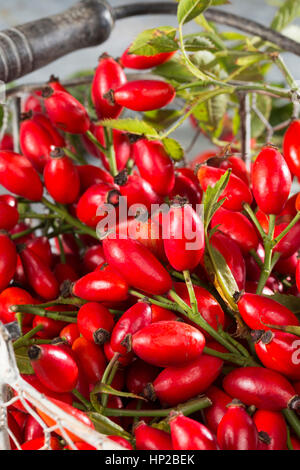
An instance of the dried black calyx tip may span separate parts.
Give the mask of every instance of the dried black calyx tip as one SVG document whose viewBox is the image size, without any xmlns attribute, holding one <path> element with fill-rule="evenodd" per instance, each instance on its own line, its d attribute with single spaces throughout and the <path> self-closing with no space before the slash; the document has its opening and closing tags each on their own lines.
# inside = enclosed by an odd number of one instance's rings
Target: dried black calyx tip
<svg viewBox="0 0 300 470">
<path fill-rule="evenodd" d="M 236 304 L 237 303 L 238 303 L 242 296 L 243 296 L 244 292 L 245 291 L 237 291 L 233 294 L 233 298 Z"/>
<path fill-rule="evenodd" d="M 60 81 L 58 77 L 53 74 L 52 73 L 49 79 L 48 83 L 58 82 Z"/>
<path fill-rule="evenodd" d="M 157 398 L 156 395 L 154 387 L 152 383 L 148 383 L 144 389 L 143 394 L 143 395 L 146 399 L 150 401 L 155 402 Z"/>
<path fill-rule="evenodd" d="M 97 330 L 93 333 L 93 337 L 96 344 L 100 346 L 104 344 L 109 341 L 110 337 L 110 332 L 102 328 Z"/>
<path fill-rule="evenodd" d="M 252 341 L 256 343 L 261 340 L 261 339 L 265 332 L 265 330 L 252 330 L 250 334 L 251 336 Z"/>
<path fill-rule="evenodd" d="M 108 192 L 107 199 L 107 203 L 112 205 L 115 207 L 119 205 L 119 199 L 121 195 L 119 191 L 117 190 L 112 190 Z"/>
<path fill-rule="evenodd" d="M 100 60 L 111 58 L 111 57 L 107 52 L 103 52 L 105 53 L 102 53 L 99 57 L 98 61 L 102 61 Z"/>
<path fill-rule="evenodd" d="M 61 285 L 60 288 L 60 293 L 63 298 L 68 298 L 71 294 L 72 296 L 72 292 L 74 285 L 73 287 L 73 283 L 69 280 L 65 280 Z"/>
<path fill-rule="evenodd" d="M 186 197 L 176 196 L 171 202 L 171 206 L 178 206 L 183 207 L 188 204 L 189 201 L 188 200 Z"/>
<path fill-rule="evenodd" d="M 30 111 L 23 113 L 21 113 L 20 118 L 21 121 L 23 122 L 23 121 L 31 119 L 33 115 L 33 113 L 30 109 Z"/>
<path fill-rule="evenodd" d="M 264 431 L 260 431 L 258 434 L 258 437 L 260 441 L 267 445 L 269 445 L 271 443 L 271 439 L 269 435 L 265 432 Z"/>
<path fill-rule="evenodd" d="M 48 86 L 47 86 L 43 88 L 42 93 L 42 97 L 45 98 L 49 98 L 53 95 L 54 91 L 52 87 Z"/>
<path fill-rule="evenodd" d="M 50 153 L 50 157 L 54 159 L 58 159 L 64 157 L 65 154 L 64 153 L 63 149 L 59 147 L 55 147 Z"/>
<path fill-rule="evenodd" d="M 126 335 L 124 339 L 121 343 L 122 346 L 126 348 L 127 353 L 131 352 L 132 348 L 132 336 L 133 335 L 129 334 L 127 335 Z"/>
<path fill-rule="evenodd" d="M 261 335 L 261 340 L 263 344 L 269 344 L 272 340 L 274 336 L 274 333 L 270 330 L 267 331 L 266 330 L 262 336 Z"/>
<path fill-rule="evenodd" d="M 56 337 L 58 338 L 54 338 L 51 342 L 52 345 L 58 345 L 65 344 L 67 343 L 65 339 L 60 337 Z"/>
<path fill-rule="evenodd" d="M 39 359 L 41 355 L 41 348 L 38 346 L 34 345 L 30 347 L 28 351 L 28 356 L 31 361 L 35 361 Z"/>
<path fill-rule="evenodd" d="M 296 395 L 290 399 L 288 403 L 288 408 L 296 411 L 300 410 L 300 396 L 298 395 Z"/>
<path fill-rule="evenodd" d="M 19 254 L 23 252 L 26 248 L 26 245 L 24 244 L 17 244 L 16 247 L 17 254 Z"/>
<path fill-rule="evenodd" d="M 141 299 L 138 300 L 138 303 L 143 303 L 151 306 L 152 305 L 150 301 L 146 296 L 145 298 Z"/>
<path fill-rule="evenodd" d="M 226 405 L 227 408 L 231 407 L 236 406 L 245 408 L 245 405 L 238 399 L 233 399 L 230 403 Z"/>
<path fill-rule="evenodd" d="M 113 106 L 114 105 L 116 104 L 114 96 L 114 90 L 112 89 L 111 88 L 108 92 L 103 95 L 103 98 L 107 100 L 109 104 Z"/>
<path fill-rule="evenodd" d="M 114 181 L 115 184 L 119 186 L 123 186 L 127 183 L 128 179 L 128 173 L 126 169 L 125 169 L 119 173 L 119 174 L 115 176 Z"/>
<path fill-rule="evenodd" d="M 142 135 L 140 135 L 128 133 L 126 134 L 129 140 L 130 144 L 133 144 L 139 141 L 140 140 L 144 139 L 144 136 Z"/>
</svg>

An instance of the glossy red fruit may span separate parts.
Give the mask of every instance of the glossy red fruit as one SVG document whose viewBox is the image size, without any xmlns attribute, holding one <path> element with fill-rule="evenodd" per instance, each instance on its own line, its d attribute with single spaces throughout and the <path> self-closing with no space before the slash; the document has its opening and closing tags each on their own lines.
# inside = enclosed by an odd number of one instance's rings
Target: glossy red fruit
<svg viewBox="0 0 300 470">
<path fill-rule="evenodd" d="M 222 328 L 225 323 L 225 318 L 224 313 L 221 307 L 215 298 L 205 289 L 199 286 L 194 285 L 194 290 L 197 302 L 198 310 L 200 314 L 207 323 L 211 326 L 217 331 L 221 325 Z M 174 282 L 174 289 L 184 302 L 190 305 L 190 300 L 188 290 L 185 283 L 179 282 Z M 202 331 L 205 337 L 210 338 L 210 336 L 207 332 L 203 330 L 195 323 L 191 322 L 194 326 Z"/>
<path fill-rule="evenodd" d="M 114 320 L 113 316 L 106 307 L 100 304 L 95 302 L 91 302 L 86 304 L 81 307 L 78 313 L 77 320 L 79 330 L 82 336 L 86 338 L 89 341 L 94 342 L 99 345 L 101 345 L 108 341 L 110 337 L 110 334 L 114 326 Z"/>
<path fill-rule="evenodd" d="M 90 248 L 88 248 L 84 255 L 83 261 L 84 271 L 88 273 L 95 270 L 97 268 L 101 267 L 106 262 L 102 246 L 99 244 L 100 245 L 95 245 Z"/>
<path fill-rule="evenodd" d="M 152 386 L 148 386 L 145 392 L 147 397 L 154 399 L 156 396 L 162 404 L 173 406 L 186 401 L 202 393 L 211 386 L 219 375 L 222 369 L 223 363 L 221 359 L 203 354 L 199 358 L 185 365 L 178 367 L 169 367 L 163 370 L 154 381 Z"/>
<path fill-rule="evenodd" d="M 128 238 L 124 239 L 113 238 L 107 237 L 103 242 L 103 246 L 105 257 L 108 263 L 119 272 L 128 284 L 149 294 L 158 295 L 162 295 L 171 289 L 172 285 L 172 281 L 170 275 L 152 253 L 147 248 L 137 241 Z"/>
<path fill-rule="evenodd" d="M 37 113 L 42 113 L 43 111 L 41 95 L 41 91 L 39 90 L 34 92 L 34 94 L 29 95 L 24 102 L 22 107 L 22 111 L 26 113 L 32 111 L 30 112 Z"/>
<path fill-rule="evenodd" d="M 274 271 L 277 273 L 282 274 L 286 276 L 294 276 L 296 273 L 297 266 L 298 260 L 298 251 L 292 255 L 288 258 L 279 259 L 274 268 Z"/>
<path fill-rule="evenodd" d="M 100 209 L 104 207 L 107 203 L 117 207 L 119 203 L 119 197 L 120 193 L 115 186 L 105 183 L 100 183 L 90 187 L 80 198 L 76 210 L 77 216 L 80 221 L 93 228 L 95 228 L 100 221 L 105 217 L 106 212 L 103 210 L 100 216 Z"/>
<path fill-rule="evenodd" d="M 174 269 L 178 271 L 193 270 L 200 262 L 203 257 L 205 246 L 204 227 L 202 221 L 199 216 L 190 205 L 175 204 L 170 207 L 169 213 L 163 216 L 163 227 L 164 249 L 169 262 Z"/>
<path fill-rule="evenodd" d="M 52 89 L 56 91 L 60 91 L 67 92 L 66 88 L 61 84 L 59 79 L 57 76 L 53 75 L 51 75 L 47 83 L 47 85 L 51 87 Z"/>
<path fill-rule="evenodd" d="M 133 69 L 139 70 L 143 70 L 151 68 L 156 67 L 170 60 L 175 53 L 176 52 L 169 52 L 161 53 L 149 56 L 137 55 L 130 52 L 130 47 L 125 50 L 125 51 L 121 57 L 121 63 L 123 67 Z"/>
<path fill-rule="evenodd" d="M 5 230 L 9 231 L 9 230 L 13 229 L 18 222 L 19 218 L 19 213 L 17 209 L 18 208 L 13 207 L 6 203 L 0 200 L 0 230 Z"/>
<path fill-rule="evenodd" d="M 99 270 L 89 273 L 77 281 L 76 282 L 73 287 L 73 294 L 76 296 L 92 302 L 121 302 L 127 299 L 129 287 L 125 279 L 114 269 L 107 265 Z"/>
<path fill-rule="evenodd" d="M 230 238 L 222 233 L 215 232 L 211 237 L 210 241 L 214 249 L 218 250 L 225 260 L 227 265 L 231 271 L 233 276 L 235 279 L 239 290 L 243 290 L 245 288 L 246 272 L 246 268 L 244 259 L 241 251 L 238 244 Z"/>
<path fill-rule="evenodd" d="M 50 136 L 52 140 L 52 144 L 56 147 L 64 147 L 66 146 L 66 142 L 64 138 L 60 132 L 54 127 L 50 120 L 45 114 L 41 113 L 35 113 L 32 117 L 32 121 L 34 122 L 44 129 Z"/>
<path fill-rule="evenodd" d="M 296 393 L 292 385 L 283 376 L 276 372 L 265 368 L 257 367 L 245 367 L 236 369 L 229 373 L 225 378 L 223 382 L 223 387 L 226 393 L 240 400 L 247 405 L 253 405 L 257 408 L 272 411 L 279 411 L 285 408 L 299 409 L 300 403 L 300 397 L 296 396 Z"/>
<path fill-rule="evenodd" d="M 152 313 L 151 308 L 149 304 L 144 302 L 138 302 L 123 314 L 116 324 L 112 332 L 111 339 L 111 346 L 114 351 L 119 353 L 125 356 L 130 350 L 131 335 L 132 336 L 143 328 L 151 324 L 152 318 Z"/>
<path fill-rule="evenodd" d="M 71 265 L 67 263 L 59 263 L 55 265 L 53 272 L 60 286 L 66 281 L 75 282 L 76 282 L 79 277 L 77 273 Z"/>
<path fill-rule="evenodd" d="M 251 179 L 252 183 L 254 197 L 259 208 L 266 214 L 280 214 L 287 200 L 290 193 L 292 180 L 289 169 L 283 157 L 278 150 L 272 147 L 264 147 L 256 159 L 252 169 Z"/>
<path fill-rule="evenodd" d="M 52 137 L 47 130 L 32 118 L 32 116 L 28 116 L 31 117 L 26 119 L 21 123 L 20 130 L 20 145 L 22 153 L 32 164 L 37 171 L 41 173 L 50 157 L 51 150 L 55 143 Z"/>
<path fill-rule="evenodd" d="M 38 337 L 44 339 L 51 339 L 55 338 L 59 335 L 61 330 L 66 326 L 66 322 L 57 321 L 50 318 L 43 317 L 36 315 L 33 320 L 32 327 L 34 328 L 40 325 L 44 328 L 35 335 Z M 60 307 L 51 307 L 46 310 L 52 311 L 64 311 L 61 305 Z"/>
<path fill-rule="evenodd" d="M 17 254 L 16 249 L 14 243 L 10 239 L 6 232 L 0 232 L 0 291 L 2 291 L 8 286 L 14 275 L 16 270 L 17 264 Z"/>
<path fill-rule="evenodd" d="M 34 299 L 32 297 L 28 292 L 23 289 L 16 287 L 11 287 L 2 291 L 0 295 L 0 319 L 4 324 L 12 322 L 16 320 L 16 312 L 11 311 L 10 307 L 14 305 L 31 305 L 35 303 Z M 34 315 L 24 313 L 22 316 L 24 326 L 27 326 L 31 324 Z"/>
<path fill-rule="evenodd" d="M 82 423 L 89 428 L 94 429 L 94 425 L 89 418 L 85 413 L 75 408 L 56 399 L 51 398 L 50 401 L 56 406 Z M 38 413 L 49 428 L 54 426 L 58 423 L 54 419 L 41 410 L 37 408 Z M 70 431 L 64 428 L 64 431 L 69 437 L 73 442 L 82 442 L 82 439 Z M 57 434 L 64 438 L 62 431 L 58 428 L 56 431 Z"/>
<path fill-rule="evenodd" d="M 289 231 L 275 247 L 273 252 L 278 252 L 281 254 L 281 258 L 288 258 L 294 253 L 300 249 L 300 221 L 298 221 Z M 274 236 L 275 238 L 282 233 L 283 230 L 287 227 L 288 223 L 283 223 L 276 226 L 275 229 Z"/>
<path fill-rule="evenodd" d="M 132 150 L 129 138 L 126 133 L 115 129 L 112 132 L 116 163 L 118 171 L 122 171 L 126 166 L 130 157 L 131 157 Z M 91 130 L 96 138 L 102 146 L 106 147 L 106 143 L 104 131 L 103 127 L 98 125 L 92 124 Z M 94 146 L 93 152 L 92 153 L 95 157 L 100 158 L 102 162 L 105 169 L 109 171 L 110 167 L 107 156 Z"/>
<path fill-rule="evenodd" d="M 242 214 L 238 212 L 234 212 L 226 210 L 221 207 L 215 214 L 212 219 L 211 224 L 212 227 L 218 226 L 218 230 L 222 232 L 236 242 L 239 246 L 243 253 L 247 253 L 251 250 L 256 250 L 259 242 L 257 234 L 255 229 L 253 225 L 249 220 L 249 219 Z"/>
<path fill-rule="evenodd" d="M 172 441 L 170 434 L 162 430 L 158 429 L 152 427 L 147 425 L 144 421 L 140 421 L 134 430 L 134 433 L 136 441 L 136 450 L 173 450 Z"/>
<path fill-rule="evenodd" d="M 89 130 L 90 124 L 90 120 L 86 110 L 82 104 L 75 98 L 67 92 L 59 91 L 55 91 L 50 87 L 45 89 L 44 94 L 43 93 L 45 107 L 51 122 L 59 129 L 72 134 L 84 134 Z"/>
<path fill-rule="evenodd" d="M 254 413 L 253 420 L 259 433 L 258 450 L 287 450 L 287 427 L 283 415 L 279 412 L 270 411 L 264 410 L 259 410 Z"/>
<path fill-rule="evenodd" d="M 218 426 L 223 417 L 227 411 L 227 405 L 231 402 L 232 398 L 220 389 L 215 386 L 211 386 L 204 394 L 212 401 L 212 405 L 204 410 L 205 422 L 210 430 L 215 434 L 217 433 Z"/>
<path fill-rule="evenodd" d="M 122 111 L 122 107 L 118 104 L 111 104 L 105 95 L 111 90 L 115 90 L 127 82 L 126 76 L 121 66 L 113 59 L 105 55 L 103 55 L 99 60 L 98 66 L 96 70 L 92 85 L 92 99 L 99 119 L 114 119 L 118 117 Z"/>
<path fill-rule="evenodd" d="M 128 176 L 126 171 L 119 173 L 119 175 L 115 178 L 115 182 L 119 187 L 120 192 L 123 198 L 126 198 L 127 206 L 129 208 L 134 205 L 137 205 L 136 210 L 141 212 L 141 210 L 151 212 L 152 205 L 159 205 L 163 203 L 163 198 L 154 191 L 149 183 L 145 180 L 139 175 L 135 172 L 129 176 Z"/>
<path fill-rule="evenodd" d="M 257 450 L 258 442 L 258 433 L 252 418 L 247 413 L 242 403 L 237 400 L 233 400 L 233 402 L 227 406 L 227 411 L 218 426 L 217 435 L 218 442 L 222 450 Z"/>
<path fill-rule="evenodd" d="M 238 177 L 248 185 L 249 185 L 249 181 L 250 179 L 248 171 L 245 163 L 241 158 L 234 155 L 232 155 L 225 159 L 220 159 L 221 161 L 219 167 L 221 169 L 225 170 L 232 169 L 232 173 L 236 176 Z"/>
<path fill-rule="evenodd" d="M 164 321 L 177 321 L 179 318 L 176 314 L 169 310 L 162 307 L 156 305 L 152 305 L 151 307 L 152 313 L 152 323 L 154 323 Z"/>
<path fill-rule="evenodd" d="M 202 191 L 198 182 L 198 180 L 191 179 L 189 172 L 189 169 L 185 168 L 179 169 L 176 168 L 175 175 L 175 184 L 173 188 L 169 195 L 169 199 L 172 200 L 179 196 L 187 200 L 188 204 L 189 202 L 196 211 L 197 205 L 201 204 L 202 200 Z M 182 171 L 186 169 L 186 173 Z"/>
<path fill-rule="evenodd" d="M 69 157 L 65 156 L 63 150 L 56 148 L 51 154 L 51 158 L 46 165 L 44 171 L 44 180 L 46 188 L 49 193 L 55 201 L 61 204 L 71 204 L 77 201 L 80 191 L 80 180 L 77 168 Z"/>
<path fill-rule="evenodd" d="M 66 348 L 55 345 L 45 344 L 37 346 L 35 345 L 30 347 L 28 354 L 33 368 L 38 378 L 45 387 L 57 393 L 63 393 L 72 391 L 76 385 L 78 377 L 78 368 L 70 349 L 69 353 Z"/>
<path fill-rule="evenodd" d="M 175 182 L 174 163 L 166 152 L 163 144 L 159 141 L 149 141 L 146 139 L 140 139 L 133 146 L 133 156 L 136 164 L 142 177 L 143 178 L 150 183 L 155 192 L 163 196 L 168 195 L 174 187 Z"/>
<path fill-rule="evenodd" d="M 11 447 L 12 450 L 16 450 L 17 446 L 16 441 L 20 446 L 23 442 L 23 440 L 22 431 L 18 423 L 15 419 L 12 413 L 8 412 L 7 417 L 7 425 L 10 431 L 13 434 L 14 440 L 11 436 L 9 439 Z"/>
<path fill-rule="evenodd" d="M 111 95 L 112 102 L 129 109 L 142 112 L 159 109 L 170 103 L 175 97 L 176 92 L 173 86 L 162 81 L 152 80 L 135 80 L 137 81 L 132 81 L 116 89 Z"/>
<path fill-rule="evenodd" d="M 34 450 L 39 450 L 43 449 L 52 450 L 60 450 L 63 448 L 62 447 L 59 440 L 58 439 L 54 437 L 50 437 L 50 442 L 48 445 L 45 437 L 40 437 L 24 443 L 21 447 L 23 451 Z"/>
<path fill-rule="evenodd" d="M 137 395 L 141 395 L 147 384 L 153 381 L 156 377 L 160 371 L 160 369 L 137 358 L 129 367 L 127 370 L 126 379 L 126 387 L 128 390 L 130 392 Z"/>
<path fill-rule="evenodd" d="M 108 342 L 104 344 L 104 352 L 107 359 L 107 361 L 111 361 L 114 357 L 116 353 L 115 352 L 112 348 L 110 342 Z M 118 361 L 121 365 L 125 367 L 129 365 L 132 361 L 133 357 L 133 353 L 129 353 L 124 356 L 120 356 L 118 357 Z"/>
<path fill-rule="evenodd" d="M 246 293 L 241 298 L 238 302 L 239 311 L 246 324 L 252 329 L 261 329 L 266 330 L 270 328 L 266 325 L 277 325 L 277 326 L 294 325 L 299 326 L 299 321 L 295 315 L 286 307 L 271 299 L 259 295 Z"/>
<path fill-rule="evenodd" d="M 81 165 L 77 167 L 80 180 L 81 194 L 91 187 L 97 184 L 103 183 L 114 184 L 113 178 L 108 172 L 96 166 L 92 165 Z"/>
<path fill-rule="evenodd" d="M 13 151 L 14 149 L 14 145 L 13 138 L 11 134 L 5 133 L 0 143 L 0 150 L 6 150 Z"/>
<path fill-rule="evenodd" d="M 38 174 L 31 164 L 28 159 L 16 153 L 7 151 L 0 151 L 0 184 L 13 193 L 32 201 L 40 201 L 43 193 L 43 187 Z"/>
<path fill-rule="evenodd" d="M 134 450 L 133 446 L 132 446 L 128 440 L 119 436 L 108 436 L 110 440 L 114 441 L 122 447 L 128 450 Z"/>
<path fill-rule="evenodd" d="M 299 143 L 300 127 L 300 120 L 294 120 L 290 125 L 287 130 L 284 137 L 283 144 L 283 154 L 291 173 L 299 178 L 300 176 L 300 147 Z"/>
<path fill-rule="evenodd" d="M 60 332 L 60 338 L 65 341 L 71 348 L 76 339 L 80 337 L 80 333 L 77 324 L 71 323 L 63 328 Z"/>
<path fill-rule="evenodd" d="M 29 248 L 25 248 L 20 252 L 20 256 L 26 277 L 27 277 L 29 283 L 36 293 L 38 295 L 43 299 L 48 300 L 53 300 L 58 296 L 59 292 L 59 286 L 57 281 L 54 275 L 48 266 Z"/>
<path fill-rule="evenodd" d="M 79 366 L 83 371 L 85 376 L 90 384 L 95 384 L 100 381 L 102 377 L 106 367 L 106 360 L 103 352 L 101 348 L 93 343 L 88 341 L 84 338 L 80 336 L 73 344 L 72 349 L 75 354 L 76 359 Z"/>
<path fill-rule="evenodd" d="M 30 415 L 28 415 L 26 421 L 24 432 L 24 440 L 25 442 L 44 437 L 44 431 L 42 427 L 34 417 Z"/>
<path fill-rule="evenodd" d="M 143 328 L 133 335 L 132 340 L 132 348 L 136 355 L 143 360 L 158 367 L 168 367 L 185 365 L 200 356 L 205 346 L 205 339 L 201 332 L 190 325 L 183 323 L 170 321 L 153 323 Z"/>
<path fill-rule="evenodd" d="M 296 282 L 299 293 L 300 291 L 300 260 L 298 260 L 296 270 Z"/>
<path fill-rule="evenodd" d="M 292 380 L 300 380 L 300 369 L 299 364 L 300 360 L 298 357 L 300 342 L 299 338 L 295 335 L 279 331 L 269 331 L 257 330 L 252 332 L 253 338 L 255 342 L 255 351 L 264 366 L 280 373 Z"/>
<path fill-rule="evenodd" d="M 219 448 L 216 439 L 208 428 L 202 424 L 190 418 L 186 417 L 182 414 L 178 414 L 171 418 L 170 423 L 172 441 L 173 449 L 176 450 L 219 450 Z"/>
<path fill-rule="evenodd" d="M 251 205 L 253 199 L 252 194 L 248 186 L 239 178 L 233 174 L 231 174 L 227 185 L 220 197 L 219 200 L 226 198 L 222 206 L 226 209 L 234 211 L 241 211 L 243 208 L 243 204 L 247 203 Z M 201 166 L 198 171 L 197 175 L 201 186 L 204 192 L 209 186 L 213 187 L 225 173 L 225 170 L 208 166 Z"/>
<path fill-rule="evenodd" d="M 32 250 L 42 261 L 50 267 L 52 267 L 53 263 L 53 255 L 51 250 L 51 246 L 47 237 L 43 236 L 41 237 L 35 237 L 34 239 L 30 240 L 26 243 L 26 246 Z"/>
</svg>

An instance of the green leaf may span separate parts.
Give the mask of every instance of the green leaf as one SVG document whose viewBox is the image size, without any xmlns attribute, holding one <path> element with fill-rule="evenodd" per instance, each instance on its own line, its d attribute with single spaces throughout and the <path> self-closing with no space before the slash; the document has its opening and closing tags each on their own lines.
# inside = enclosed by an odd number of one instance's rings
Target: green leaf
<svg viewBox="0 0 300 470">
<path fill-rule="evenodd" d="M 174 139 L 170 138 L 166 138 L 162 140 L 165 149 L 168 154 L 174 161 L 181 161 L 184 155 L 184 151 L 180 144 Z"/>
<path fill-rule="evenodd" d="M 137 399 L 146 401 L 146 399 L 145 398 L 135 394 L 127 392 L 123 392 L 113 389 L 112 387 L 108 385 L 103 383 L 98 383 L 94 388 L 91 393 L 91 395 L 101 394 L 107 394 L 120 397 Z"/>
<path fill-rule="evenodd" d="M 212 4 L 211 0 L 180 0 L 177 13 L 178 23 L 181 25 L 186 23 L 192 20 L 201 14 Z"/>
<path fill-rule="evenodd" d="M 264 95 L 256 94 L 256 107 L 268 122 L 270 117 L 272 108 L 272 98 L 268 96 Z M 258 138 L 265 130 L 265 124 L 256 113 L 252 110 L 251 127 L 252 138 Z"/>
<path fill-rule="evenodd" d="M 20 374 L 30 375 L 34 374 L 34 371 L 31 365 L 31 363 L 27 353 L 28 348 L 20 348 L 15 351 L 15 356 L 17 364 Z"/>
<path fill-rule="evenodd" d="M 133 119 L 127 118 L 129 119 L 110 119 L 112 120 L 107 119 L 99 122 L 100 125 L 108 128 L 121 130 L 133 134 L 140 135 L 144 135 L 148 137 L 152 137 L 157 138 L 158 134 L 156 130 L 151 126 L 145 122 L 137 119 Z"/>
<path fill-rule="evenodd" d="M 275 295 L 269 296 L 264 296 L 267 298 L 274 300 L 282 305 L 286 307 L 294 313 L 296 314 L 300 314 L 300 298 L 292 295 L 288 295 L 277 293 L 273 294 Z"/>
<path fill-rule="evenodd" d="M 230 4 L 232 3 L 228 0 L 212 0 L 211 6 L 217 6 L 226 4 Z"/>
<path fill-rule="evenodd" d="M 184 46 L 187 51 L 193 52 L 203 50 L 213 49 L 215 50 L 216 48 L 213 42 L 209 39 L 205 37 L 201 36 L 197 36 L 195 37 L 191 37 L 187 38 L 184 42 Z"/>
<path fill-rule="evenodd" d="M 300 4 L 299 0 L 286 0 L 283 4 L 278 10 L 271 24 L 271 28 L 277 31 L 281 31 L 291 22 L 295 19 L 300 16 Z"/>
<path fill-rule="evenodd" d="M 130 434 L 126 432 L 123 428 L 115 423 L 110 419 L 107 417 L 99 413 L 91 412 L 88 415 L 94 425 L 96 430 L 101 433 L 107 435 L 117 435 L 126 438 L 131 438 Z"/>
<path fill-rule="evenodd" d="M 157 130 L 162 130 L 168 127 L 173 124 L 182 116 L 182 112 L 178 110 L 166 109 L 160 109 L 158 110 L 149 111 L 144 113 L 144 121 L 152 126 Z"/>
<path fill-rule="evenodd" d="M 219 200 L 227 185 L 228 184 L 231 172 L 229 169 L 212 188 L 210 185 L 205 192 L 203 201 L 204 207 L 204 218 L 206 231 L 216 210 L 220 207 Z"/>
<path fill-rule="evenodd" d="M 253 55 L 239 57 L 236 62 L 237 65 L 242 66 L 246 66 L 254 64 L 267 59 L 267 57 L 263 54 L 251 54 Z"/>
<path fill-rule="evenodd" d="M 172 52 L 178 50 L 178 44 L 175 39 L 177 31 L 176 28 L 166 26 L 147 30 L 142 32 L 134 41 L 130 47 L 129 53 L 133 53 L 139 55 L 151 56 L 159 53 L 166 52 Z"/>
<path fill-rule="evenodd" d="M 189 71 L 185 65 L 177 60 L 171 60 L 166 63 L 159 66 L 154 69 L 153 72 L 155 74 L 171 80 L 175 80 L 180 83 L 190 82 L 194 80 L 194 75 Z"/>
</svg>

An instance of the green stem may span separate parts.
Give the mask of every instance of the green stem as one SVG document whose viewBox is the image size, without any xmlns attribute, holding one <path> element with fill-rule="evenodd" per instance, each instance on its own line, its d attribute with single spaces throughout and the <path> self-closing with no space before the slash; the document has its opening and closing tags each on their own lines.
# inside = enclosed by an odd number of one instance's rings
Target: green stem
<svg viewBox="0 0 300 470">
<path fill-rule="evenodd" d="M 70 298 L 59 297 L 59 298 L 53 301 L 48 302 L 37 305 L 29 305 L 35 307 L 37 307 L 36 306 L 44 309 L 46 308 L 55 306 L 60 305 L 73 305 L 79 307 L 80 307 L 87 303 L 88 302 L 84 300 L 76 297 Z"/>
<path fill-rule="evenodd" d="M 69 312 L 58 312 L 60 311 L 54 312 L 45 310 L 45 309 L 38 306 L 30 305 L 14 305 L 10 307 L 11 312 L 26 313 L 40 316 L 42 317 L 54 319 L 54 320 L 59 321 L 71 323 L 77 323 L 77 319 L 71 316 L 69 316 L 65 315 Z"/>
<path fill-rule="evenodd" d="M 300 212 L 299 210 L 297 214 L 294 218 L 284 230 L 273 240 L 273 249 L 285 236 L 290 230 L 300 219 Z"/>
<path fill-rule="evenodd" d="M 82 403 L 87 411 L 91 411 L 93 408 L 90 402 L 76 389 L 74 389 L 73 391 L 72 389 L 72 394 Z"/>
<path fill-rule="evenodd" d="M 141 293 L 131 289 L 128 293 L 138 298 L 148 301 L 153 304 L 161 307 L 171 311 L 177 311 L 181 313 L 184 313 L 184 311 L 180 306 L 175 303 L 171 303 L 165 299 L 165 303 L 162 302 L 152 298 L 150 298 Z"/>
<path fill-rule="evenodd" d="M 257 288 L 256 294 L 261 295 L 266 283 L 269 276 L 272 270 L 272 259 L 273 243 L 273 239 L 275 226 L 276 216 L 271 214 L 269 217 L 269 230 L 268 235 L 264 242 L 265 256 L 264 262 Z"/>
<path fill-rule="evenodd" d="M 52 220 L 57 218 L 57 216 L 53 214 L 41 214 L 29 211 L 19 215 L 21 220 L 28 219 L 47 220 Z"/>
<path fill-rule="evenodd" d="M 283 74 L 288 84 L 291 88 L 293 90 L 297 90 L 298 88 L 298 86 L 294 78 L 287 67 L 284 61 L 280 55 L 274 57 L 274 62 L 278 67 Z"/>
<path fill-rule="evenodd" d="M 23 237 L 31 234 L 37 230 L 45 226 L 43 225 L 45 224 L 39 224 L 39 225 L 34 227 L 28 228 L 28 229 L 18 233 L 11 235 L 11 240 L 16 241 Z"/>
<path fill-rule="evenodd" d="M 107 151 L 107 156 L 110 168 L 110 172 L 114 178 L 116 175 L 117 177 L 118 171 L 116 160 L 113 138 L 113 131 L 112 129 L 108 129 L 104 127 L 104 133 Z"/>
<path fill-rule="evenodd" d="M 245 203 L 244 206 L 243 205 L 245 211 L 248 215 L 252 221 L 259 232 L 262 239 L 263 241 L 266 237 L 266 234 L 262 228 L 255 214 L 248 203 Z"/>
<path fill-rule="evenodd" d="M 108 151 L 107 150 L 103 145 L 101 145 L 97 138 L 93 135 L 91 131 L 87 131 L 86 133 L 86 137 L 103 153 L 107 156 Z"/>
<path fill-rule="evenodd" d="M 190 273 L 188 270 L 184 270 L 183 273 L 186 285 L 189 295 L 191 307 L 194 316 L 199 316 L 197 299 L 196 298 L 192 281 L 191 280 Z"/>
<path fill-rule="evenodd" d="M 107 385 L 111 385 L 113 379 L 118 369 L 119 363 L 118 364 L 118 359 L 120 355 L 119 353 L 115 353 L 113 357 L 107 366 L 102 377 L 101 382 L 102 383 Z M 106 407 L 108 400 L 108 394 L 104 393 L 101 396 L 101 403 L 104 408 Z"/>
<path fill-rule="evenodd" d="M 28 340 L 32 338 L 35 334 L 44 329 L 44 325 L 40 325 L 42 324 L 39 325 L 31 330 L 23 336 L 14 342 L 13 345 L 14 349 L 17 349 L 24 346 L 24 344 L 26 344 Z"/>
<path fill-rule="evenodd" d="M 22 346 L 15 348 L 15 350 L 25 347 L 29 347 L 35 345 L 52 344 L 53 344 L 53 340 L 49 340 L 43 339 L 34 338 L 34 339 L 29 340 L 23 343 Z"/>
<path fill-rule="evenodd" d="M 76 154 L 69 149 L 65 147 L 63 150 L 65 154 L 66 155 L 73 160 L 82 165 L 86 165 L 87 163 L 87 161 L 81 156 Z"/>
<path fill-rule="evenodd" d="M 175 408 L 171 408 L 155 410 L 135 410 L 115 409 L 107 408 L 102 412 L 106 416 L 110 416 L 139 417 L 167 417 L 172 411 L 176 411 L 181 412 L 186 416 L 190 415 L 198 411 L 209 407 L 212 403 L 209 398 L 205 397 L 201 397 L 187 402 L 183 404 L 179 405 Z"/>
<path fill-rule="evenodd" d="M 243 357 L 232 354 L 221 353 L 221 352 L 205 347 L 203 351 L 204 353 L 212 356 L 217 357 L 225 361 L 233 363 L 239 365 L 243 367 L 254 366 L 252 367 L 260 366 L 250 357 Z"/>
<path fill-rule="evenodd" d="M 253 257 L 260 269 L 264 268 L 263 267 L 263 263 L 257 252 L 253 249 L 249 251 L 251 252 L 250 253 L 252 257 Z"/>
<path fill-rule="evenodd" d="M 62 240 L 60 234 L 57 238 L 59 246 L 60 256 L 61 265 L 62 264 L 66 264 L 66 257 L 64 249 Z"/>
<path fill-rule="evenodd" d="M 299 439 L 300 437 L 300 421 L 294 411 L 288 409 L 284 409 L 282 412 L 286 420 L 290 425 L 298 437 Z"/>
<path fill-rule="evenodd" d="M 61 218 L 68 222 L 71 225 L 98 240 L 98 238 L 95 230 L 83 224 L 77 219 L 73 217 L 63 208 L 56 205 L 52 203 L 44 197 L 43 197 L 41 202 L 47 207 L 61 216 Z"/>
</svg>

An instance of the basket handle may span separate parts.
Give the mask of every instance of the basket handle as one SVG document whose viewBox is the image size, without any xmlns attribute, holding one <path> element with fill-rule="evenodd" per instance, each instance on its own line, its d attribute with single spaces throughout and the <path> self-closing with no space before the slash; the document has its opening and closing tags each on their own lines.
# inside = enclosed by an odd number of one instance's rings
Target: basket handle
<svg viewBox="0 0 300 470">
<path fill-rule="evenodd" d="M 109 36 L 114 25 L 114 16 L 112 8 L 105 0 L 82 0 L 62 13 L 22 25 L 0 32 L 0 79 L 6 83 L 16 79 L 42 67 L 71 52 L 82 48 L 95 46 L 104 42 Z"/>
</svg>

